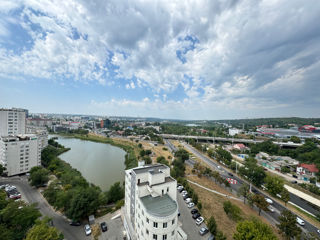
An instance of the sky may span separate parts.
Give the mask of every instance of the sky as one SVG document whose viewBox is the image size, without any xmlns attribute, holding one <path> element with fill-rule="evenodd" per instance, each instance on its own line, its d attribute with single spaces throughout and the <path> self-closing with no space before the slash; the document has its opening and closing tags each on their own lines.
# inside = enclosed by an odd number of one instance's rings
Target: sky
<svg viewBox="0 0 320 240">
<path fill-rule="evenodd" d="M 206 0 L 158 0 L 108 0 L 70 0 L 66 1 L 56 0 L 0 0 L 0 107 L 17 107 L 26 108 L 35 113 L 61 113 L 115 116 L 150 117 L 203 120 L 269 117 L 320 117 L 320 0 Z"/>
</svg>

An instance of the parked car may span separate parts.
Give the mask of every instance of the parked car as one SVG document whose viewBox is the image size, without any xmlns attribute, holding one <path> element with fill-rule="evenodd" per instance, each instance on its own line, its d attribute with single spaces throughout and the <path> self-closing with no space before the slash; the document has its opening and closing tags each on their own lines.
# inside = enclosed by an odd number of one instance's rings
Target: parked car
<svg viewBox="0 0 320 240">
<path fill-rule="evenodd" d="M 298 178 L 296 175 L 292 175 L 292 177 L 297 178 Z"/>
<path fill-rule="evenodd" d="M 183 199 L 185 200 L 190 197 L 189 196 L 188 194 L 184 196 L 183 195 Z"/>
<path fill-rule="evenodd" d="M 215 240 L 215 236 L 213 235 L 212 235 L 207 239 L 210 240 Z"/>
<path fill-rule="evenodd" d="M 88 237 L 92 232 L 91 227 L 90 228 L 89 224 L 86 224 L 84 227 L 85 233 Z"/>
<path fill-rule="evenodd" d="M 183 187 L 181 188 L 180 188 L 177 190 L 181 193 L 184 189 Z"/>
<path fill-rule="evenodd" d="M 181 192 L 182 196 L 186 194 L 188 193 L 186 192 L 188 191 L 184 190 Z"/>
<path fill-rule="evenodd" d="M 297 181 L 291 181 L 291 183 L 296 184 L 297 184 Z"/>
<path fill-rule="evenodd" d="M 201 225 L 201 224 L 204 220 L 204 218 L 200 216 L 200 217 L 196 219 L 196 223 L 197 225 Z"/>
<path fill-rule="evenodd" d="M 188 204 L 193 200 L 190 198 L 188 198 L 184 201 Z"/>
<path fill-rule="evenodd" d="M 188 205 L 188 208 L 190 208 L 194 207 L 195 204 L 192 202 L 191 201 Z"/>
<path fill-rule="evenodd" d="M 304 226 L 305 224 L 304 220 L 298 217 L 296 219 L 297 223 L 301 226 Z"/>
<path fill-rule="evenodd" d="M 199 212 L 198 212 L 192 215 L 193 220 L 194 219 L 196 219 L 200 217 L 201 216 Z"/>
<path fill-rule="evenodd" d="M 230 176 L 234 176 L 232 173 L 228 172 L 229 177 Z"/>
<path fill-rule="evenodd" d="M 107 230 L 107 226 L 106 222 L 103 222 L 100 224 L 101 228 L 102 232 L 108 231 Z"/>
<path fill-rule="evenodd" d="M 269 198 L 265 198 L 265 199 L 269 204 L 273 204 L 273 201 Z"/>
<path fill-rule="evenodd" d="M 208 233 L 209 231 L 206 227 L 202 227 L 199 232 L 201 236 L 202 236 Z"/>
<path fill-rule="evenodd" d="M 320 229 L 317 229 L 317 233 L 320 234 Z"/>
<path fill-rule="evenodd" d="M 198 213 L 198 209 L 194 208 L 196 209 L 192 209 L 191 211 L 191 215 L 192 214 Z"/>
<path fill-rule="evenodd" d="M 82 224 L 78 221 L 71 221 L 69 224 L 69 225 L 74 226 L 79 226 Z"/>
</svg>

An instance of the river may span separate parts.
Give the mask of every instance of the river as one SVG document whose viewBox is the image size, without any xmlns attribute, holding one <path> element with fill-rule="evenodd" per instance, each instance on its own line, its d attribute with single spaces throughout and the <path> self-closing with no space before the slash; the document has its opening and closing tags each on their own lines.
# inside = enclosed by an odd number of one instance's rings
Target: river
<svg viewBox="0 0 320 240">
<path fill-rule="evenodd" d="M 69 163 L 74 168 L 81 172 L 83 176 L 87 181 L 96 185 L 100 187 L 103 191 L 108 190 L 111 185 L 118 181 L 123 182 L 124 180 L 124 174 L 125 164 L 124 166 L 125 156 L 126 152 L 122 149 L 118 147 L 113 146 L 109 144 L 86 141 L 74 138 L 58 136 L 57 142 L 68 148 L 72 148 L 70 150 L 58 156 L 63 160 Z"/>
</svg>

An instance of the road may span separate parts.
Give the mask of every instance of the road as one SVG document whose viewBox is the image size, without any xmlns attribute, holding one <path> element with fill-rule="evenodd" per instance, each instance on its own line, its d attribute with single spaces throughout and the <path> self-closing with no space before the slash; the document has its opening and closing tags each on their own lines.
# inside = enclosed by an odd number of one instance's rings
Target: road
<svg viewBox="0 0 320 240">
<path fill-rule="evenodd" d="M 63 234 L 66 240 L 84 240 L 91 239 L 90 237 L 86 237 L 84 231 L 83 227 L 84 225 L 76 227 L 77 226 L 70 226 L 67 219 L 63 216 L 55 212 L 44 199 L 37 189 L 30 186 L 25 175 L 21 177 L 0 178 L 0 185 L 5 184 L 10 184 L 16 186 L 18 190 L 21 194 L 23 199 L 24 199 L 29 203 L 38 203 L 38 208 L 40 212 L 44 215 L 51 217 L 53 221 L 53 225 L 60 230 Z"/>
<path fill-rule="evenodd" d="M 187 144 L 183 142 L 182 145 L 196 156 L 201 160 L 205 162 L 210 166 L 219 171 L 222 176 L 226 177 L 230 177 L 228 173 L 231 173 L 222 166 L 218 164 L 194 148 Z M 287 208 L 273 199 L 273 203 L 274 202 L 272 206 L 275 208 L 275 212 L 266 212 L 266 216 L 267 215 L 272 218 L 277 222 L 281 212 L 285 209 Z M 234 175 L 232 178 L 236 180 L 237 180 L 238 184 L 230 184 L 232 189 L 232 190 L 237 192 L 239 188 L 240 188 L 244 181 L 244 180 L 241 179 Z M 304 231 L 313 232 L 317 234 L 317 228 L 308 222 L 304 220 L 305 222 L 305 226 L 301 229 Z M 266 197 L 270 197 L 265 194 L 265 193 L 254 187 L 252 187 L 252 190 L 254 190 L 259 194 L 263 195 Z M 299 199 L 301 202 L 300 198 Z"/>
</svg>

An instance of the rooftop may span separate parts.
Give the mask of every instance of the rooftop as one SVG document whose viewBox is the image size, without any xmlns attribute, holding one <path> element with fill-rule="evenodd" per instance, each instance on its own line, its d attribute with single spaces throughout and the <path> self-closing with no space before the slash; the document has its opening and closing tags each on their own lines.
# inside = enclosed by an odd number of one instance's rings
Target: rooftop
<svg viewBox="0 0 320 240">
<path fill-rule="evenodd" d="M 319 171 L 316 166 L 315 164 L 306 164 L 302 163 L 301 165 L 300 163 L 300 166 L 306 169 L 308 169 L 308 171 L 313 172 L 319 172 Z"/>
<path fill-rule="evenodd" d="M 150 195 L 140 198 L 148 213 L 159 217 L 165 217 L 170 215 L 174 213 L 177 209 L 178 208 L 177 203 L 166 194 L 165 195 L 156 197 L 153 197 Z"/>
<path fill-rule="evenodd" d="M 154 173 L 159 172 L 159 170 L 168 168 L 167 166 L 160 164 L 157 164 L 153 165 L 149 165 L 141 167 L 134 168 L 133 171 L 137 174 L 145 173 L 151 171 L 156 172 Z"/>
</svg>

